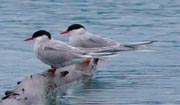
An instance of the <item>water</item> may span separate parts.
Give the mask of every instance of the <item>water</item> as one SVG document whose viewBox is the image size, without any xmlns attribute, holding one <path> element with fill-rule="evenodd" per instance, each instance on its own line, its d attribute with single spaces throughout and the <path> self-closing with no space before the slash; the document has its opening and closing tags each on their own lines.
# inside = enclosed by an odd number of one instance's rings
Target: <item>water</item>
<svg viewBox="0 0 180 105">
<path fill-rule="evenodd" d="M 62 96 L 57 97 L 59 104 L 70 105 L 111 105 L 142 104 L 147 105 L 170 104 L 180 104 L 180 52 L 179 54 L 180 48 L 180 22 L 179 18 L 180 14 L 180 0 L 130 0 L 75 0 L 37 0 L 0 0 L 0 11 L 0 59 L 0 96 L 3 96 L 4 91 L 8 89 L 12 89 L 16 86 L 16 82 L 22 80 L 28 75 L 41 72 L 47 69 L 48 67 L 40 62 L 35 56 L 32 50 L 33 44 L 32 42 L 23 42 L 24 39 L 30 36 L 34 32 L 40 29 L 44 29 L 50 31 L 53 35 L 54 38 L 59 39 L 68 43 L 68 37 L 60 36 L 59 33 L 66 29 L 70 24 L 77 23 L 81 23 L 91 32 L 123 42 L 131 42 L 147 40 L 157 40 L 160 41 L 147 48 L 147 51 L 123 52 L 111 58 L 104 64 L 102 64 L 96 73 L 95 77 L 89 81 L 83 81 L 72 86 L 67 89 Z"/>
</svg>

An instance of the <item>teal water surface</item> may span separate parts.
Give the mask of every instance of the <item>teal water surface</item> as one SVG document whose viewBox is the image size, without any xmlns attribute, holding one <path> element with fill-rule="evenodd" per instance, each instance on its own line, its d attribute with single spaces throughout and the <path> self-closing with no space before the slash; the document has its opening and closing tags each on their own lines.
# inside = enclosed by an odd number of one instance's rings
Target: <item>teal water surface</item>
<svg viewBox="0 0 180 105">
<path fill-rule="evenodd" d="M 40 29 L 44 29 L 50 31 L 53 35 L 54 38 L 67 42 L 68 42 L 68 36 L 62 36 L 58 34 L 67 28 L 70 24 L 79 23 L 84 25 L 90 32 L 99 34 L 104 37 L 108 37 L 123 42 L 135 42 L 147 40 L 157 40 L 160 41 L 146 48 L 146 51 L 141 51 L 123 52 L 109 59 L 103 64 L 101 64 L 95 75 L 95 77 L 88 81 L 83 81 L 67 88 L 62 95 L 57 97 L 58 101 L 58 104 L 65 105 L 122 105 L 141 104 L 145 105 L 170 104 L 180 104 L 180 42 L 180 0 L 1 0 L 0 3 L 0 59 L 0 96 L 3 96 L 5 90 L 13 89 L 16 85 L 16 82 L 22 80 L 28 75 L 41 72 L 47 69 L 49 67 L 40 62 L 35 56 L 33 52 L 33 43 L 22 41 L 26 38 L 32 35 L 32 33 Z"/>
</svg>

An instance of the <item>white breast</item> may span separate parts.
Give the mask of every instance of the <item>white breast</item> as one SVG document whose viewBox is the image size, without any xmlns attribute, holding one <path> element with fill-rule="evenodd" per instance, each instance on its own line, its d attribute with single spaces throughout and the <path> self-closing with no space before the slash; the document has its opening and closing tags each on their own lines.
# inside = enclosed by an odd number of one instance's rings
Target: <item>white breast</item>
<svg viewBox="0 0 180 105">
<path fill-rule="evenodd" d="M 43 44 L 47 43 L 50 39 L 45 35 L 43 35 L 43 36 L 35 38 L 34 49 L 35 54 L 38 56 L 38 50 L 41 45 L 41 48 Z"/>
</svg>

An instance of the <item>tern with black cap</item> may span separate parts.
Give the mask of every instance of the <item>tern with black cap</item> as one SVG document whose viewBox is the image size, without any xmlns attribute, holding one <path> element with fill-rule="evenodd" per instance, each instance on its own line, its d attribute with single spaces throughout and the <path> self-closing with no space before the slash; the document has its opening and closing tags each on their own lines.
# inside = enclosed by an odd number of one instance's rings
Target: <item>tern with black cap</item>
<svg viewBox="0 0 180 105">
<path fill-rule="evenodd" d="M 143 45 L 150 44 L 156 41 L 148 41 L 129 44 L 122 43 L 118 41 L 113 40 L 109 38 L 103 37 L 99 35 L 96 35 L 92 33 L 88 32 L 84 26 L 80 24 L 73 24 L 71 25 L 64 31 L 59 34 L 70 34 L 70 38 L 69 38 L 71 45 L 76 47 L 91 48 L 100 48 L 98 49 L 104 48 L 106 47 L 107 49 L 110 48 L 110 50 L 115 51 L 127 51 L 136 49 Z M 114 50 L 111 49 L 114 48 Z"/>
<path fill-rule="evenodd" d="M 69 45 L 59 40 L 56 40 L 52 39 L 51 35 L 48 31 L 44 30 L 38 30 L 40 31 L 36 31 L 32 36 L 32 37 L 26 39 L 23 41 L 29 41 L 33 40 L 35 41 L 34 46 L 34 51 L 37 57 L 44 63 L 52 67 L 52 69 L 50 69 L 50 72 L 55 72 L 56 70 L 57 69 L 66 66 L 78 63 L 83 62 L 89 59 L 89 58 L 93 58 L 93 56 L 99 56 L 94 53 L 93 54 L 95 55 L 91 55 L 82 50 L 79 49 L 75 47 Z M 98 54 L 101 56 L 104 56 L 102 55 Z"/>
</svg>

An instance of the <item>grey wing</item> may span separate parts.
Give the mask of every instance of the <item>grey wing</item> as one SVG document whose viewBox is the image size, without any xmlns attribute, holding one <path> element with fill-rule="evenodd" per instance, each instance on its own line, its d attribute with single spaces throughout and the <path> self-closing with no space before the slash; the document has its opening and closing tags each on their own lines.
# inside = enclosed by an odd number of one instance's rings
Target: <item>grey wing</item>
<svg viewBox="0 0 180 105">
<path fill-rule="evenodd" d="M 65 43 L 60 41 L 54 40 L 55 41 L 51 41 L 51 43 L 47 43 L 46 47 L 47 45 L 47 47 L 50 46 L 54 49 L 59 50 L 66 52 L 68 52 L 68 51 L 73 53 L 74 54 L 82 54 L 82 56 L 85 52 L 75 47 L 69 45 Z"/>
<path fill-rule="evenodd" d="M 83 40 L 81 40 L 81 47 L 88 48 L 95 48 L 102 47 L 115 46 L 119 45 L 119 42 L 106 38 L 101 37 L 99 36 L 93 35 L 89 35 L 88 37 Z"/>
<path fill-rule="evenodd" d="M 39 56 L 41 60 L 45 63 L 49 65 L 57 68 L 66 66 L 72 64 L 78 63 L 83 61 L 87 58 L 82 58 L 84 57 L 80 54 L 76 52 L 67 50 L 61 49 L 55 49 L 51 47 L 47 47 L 47 46 L 43 48 L 44 49 L 39 50 Z"/>
</svg>

